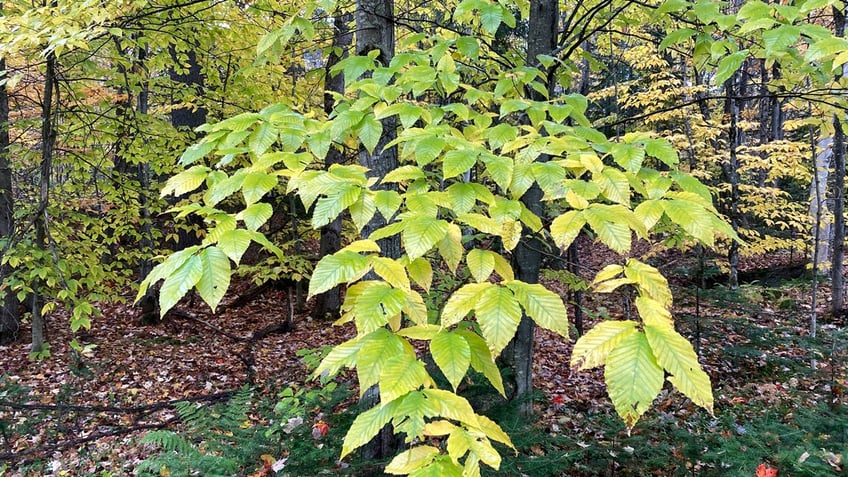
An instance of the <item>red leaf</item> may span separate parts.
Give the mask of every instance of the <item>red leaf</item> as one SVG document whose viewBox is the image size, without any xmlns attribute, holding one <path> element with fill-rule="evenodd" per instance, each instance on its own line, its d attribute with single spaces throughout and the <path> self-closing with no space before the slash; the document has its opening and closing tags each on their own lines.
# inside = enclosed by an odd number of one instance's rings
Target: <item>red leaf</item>
<svg viewBox="0 0 848 477">
<path fill-rule="evenodd" d="M 769 467 L 765 463 L 761 463 L 758 467 L 756 471 L 756 477 L 777 477 L 778 473 L 777 469 Z"/>
</svg>

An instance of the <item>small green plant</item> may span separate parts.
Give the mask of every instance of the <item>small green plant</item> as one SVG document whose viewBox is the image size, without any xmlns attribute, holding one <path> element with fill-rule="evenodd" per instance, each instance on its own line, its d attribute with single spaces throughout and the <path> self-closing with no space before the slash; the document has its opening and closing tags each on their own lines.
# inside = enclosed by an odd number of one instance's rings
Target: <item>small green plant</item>
<svg viewBox="0 0 848 477">
<path fill-rule="evenodd" d="M 205 406 L 189 402 L 178 403 L 175 408 L 185 427 L 183 431 L 159 430 L 150 432 L 141 439 L 141 443 L 153 445 L 160 452 L 143 461 L 135 471 L 139 476 L 180 475 L 232 476 L 251 468 L 261 461 L 259 456 L 274 450 L 258 427 L 249 425 L 248 416 L 254 394 L 252 390 L 246 387 L 237 392 L 227 403 L 210 406 Z"/>
</svg>

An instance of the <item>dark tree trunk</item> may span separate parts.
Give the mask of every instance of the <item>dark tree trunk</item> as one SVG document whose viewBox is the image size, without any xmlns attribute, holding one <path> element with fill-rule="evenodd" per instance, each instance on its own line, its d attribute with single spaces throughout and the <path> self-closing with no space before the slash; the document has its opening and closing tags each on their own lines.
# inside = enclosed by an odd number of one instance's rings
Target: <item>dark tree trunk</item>
<svg viewBox="0 0 848 477">
<path fill-rule="evenodd" d="M 728 215 L 734 231 L 738 231 L 739 180 L 737 151 L 741 143 L 741 132 L 738 126 L 739 112 L 739 104 L 737 95 L 742 88 L 739 70 L 724 84 L 727 95 L 726 110 L 730 120 L 728 135 L 729 158 L 722 165 L 725 180 L 730 184 L 730 195 L 727 206 Z M 729 246 L 728 255 L 729 272 L 728 279 L 728 286 L 732 289 L 738 288 L 739 243 L 733 240 Z M 743 63 L 742 69 L 746 68 Z"/>
<path fill-rule="evenodd" d="M 168 73 L 171 80 L 178 85 L 184 85 L 183 91 L 184 95 L 192 96 L 196 99 L 202 96 L 205 84 L 203 73 L 195 50 L 190 50 L 183 55 L 172 45 L 170 49 L 171 58 L 179 67 L 170 68 Z M 193 142 L 197 137 L 193 130 L 206 122 L 208 110 L 203 107 L 182 107 L 174 109 L 171 113 L 171 122 L 174 127 L 189 135 L 188 139 Z M 200 243 L 199 238 L 193 233 L 193 229 L 204 225 L 202 221 L 196 214 L 190 214 L 187 218 L 188 229 L 180 228 L 177 233 L 178 239 L 175 249 L 180 250 Z M 186 98 L 181 96 L 171 98 L 176 103 L 183 102 Z M 186 64 L 179 64 L 184 60 Z"/>
<path fill-rule="evenodd" d="M 844 281 L 843 272 L 845 229 L 844 206 L 845 172 L 845 137 L 840 116 L 835 116 L 833 120 L 834 130 L 833 152 L 834 170 L 834 207 L 833 211 L 834 217 L 831 276 L 832 286 L 832 301 L 831 305 L 833 313 L 841 313 L 844 307 Z M 845 31 L 845 13 L 837 7 L 833 7 L 835 35 L 839 37 L 844 37 Z M 838 74 L 836 78 L 838 83 L 842 75 Z"/>
<path fill-rule="evenodd" d="M 333 49 L 327 60 L 325 67 L 325 75 L 324 112 L 329 115 L 333 110 L 335 101 L 332 93 L 344 93 L 344 74 L 340 72 L 333 77 L 329 71 L 340 61 L 347 56 L 347 50 L 352 43 L 352 33 L 349 27 L 351 19 L 351 14 L 341 14 L 335 16 L 334 26 Z M 334 318 L 339 315 L 341 304 L 341 286 L 336 286 L 330 290 L 317 296 L 314 314 L 317 319 Z M 321 228 L 319 253 L 321 257 L 334 253 L 341 248 L 342 221 L 340 216 L 327 225 Z M 343 163 L 345 158 L 341 151 L 335 147 L 331 147 L 326 156 L 324 162 L 325 169 L 332 165 Z M 341 54 L 336 54 L 339 49 Z"/>
<path fill-rule="evenodd" d="M 356 27 L 356 55 L 364 55 L 375 49 L 379 51 L 377 59 L 380 64 L 387 66 L 394 56 L 394 0 L 357 0 L 355 17 Z M 395 184 L 382 184 L 378 180 L 398 167 L 397 147 L 386 148 L 386 145 L 396 137 L 396 123 L 394 117 L 382 120 L 383 130 L 382 135 L 375 148 L 373 154 L 361 147 L 359 154 L 359 162 L 369 170 L 368 175 L 378 179 L 377 188 L 386 189 L 392 188 Z M 395 438 L 390 428 L 386 426 L 370 443 L 363 447 L 362 456 L 367 459 L 385 458 L 393 454 L 397 445 Z M 383 255 L 392 258 L 399 258 L 402 254 L 400 239 L 398 235 L 378 241 Z M 377 213 L 362 229 L 362 238 L 367 238 L 372 232 L 385 225 L 386 221 Z M 373 386 L 364 393 L 361 401 L 368 406 L 378 405 L 379 400 L 379 390 L 377 386 Z"/>
<path fill-rule="evenodd" d="M 0 88 L 0 241 L 4 241 L 0 249 L 4 252 L 10 248 L 14 229 L 14 221 L 13 217 L 14 207 L 12 184 L 12 172 L 9 159 L 10 136 L 9 131 L 9 100 L 7 91 L 4 83 Z M 17 340 L 20 322 L 18 301 L 14 292 L 7 287 L 0 291 L 0 345 L 5 345 Z M 0 280 L 5 280 L 10 274 L 12 270 L 8 265 L 3 265 L 0 269 Z M 0 80 L 5 80 L 7 75 L 5 59 L 0 58 Z M 2 11 L 3 2 L 0 2 L 0 11 Z"/>
<path fill-rule="evenodd" d="M 171 80 L 178 84 L 187 86 L 189 95 L 193 89 L 194 96 L 198 98 L 202 96 L 205 83 L 200 64 L 198 60 L 196 51 L 192 50 L 186 52 L 185 57 L 187 64 L 179 68 L 169 68 L 169 76 Z M 206 122 L 206 117 L 208 112 L 206 108 L 200 107 L 191 108 L 187 107 L 175 108 L 171 113 L 171 120 L 173 125 L 178 128 L 183 127 L 192 130 Z M 181 55 L 177 52 L 176 48 L 172 46 L 170 52 L 172 58 L 175 63 L 179 63 L 181 59 Z M 180 102 L 185 98 L 173 98 Z"/>
<path fill-rule="evenodd" d="M 533 414 L 532 402 L 529 397 L 532 390 L 534 334 L 535 324 L 526 314 L 522 318 L 512 343 L 507 352 L 512 351 L 512 356 L 507 357 L 514 368 L 514 391 L 513 398 L 519 402 L 519 412 L 526 417 Z M 527 63 L 532 66 L 538 66 L 537 55 L 550 54 L 556 47 L 559 13 L 558 0 L 532 0 L 530 5 L 529 32 L 527 42 Z M 513 261 L 517 279 L 529 283 L 538 283 L 544 244 L 535 233 L 525 229 L 525 236 L 515 249 Z M 521 199 L 525 206 L 539 217 L 544 217 L 544 207 L 542 203 L 543 194 L 538 184 L 534 184 Z M 536 92 L 530 92 L 532 99 L 544 99 Z M 538 161 L 546 161 L 548 157 L 540 157 Z"/>
<path fill-rule="evenodd" d="M 56 137 L 54 102 L 58 103 L 57 99 L 58 93 L 55 88 L 56 78 L 56 59 L 55 54 L 51 53 L 47 55 L 44 83 L 44 90 L 42 102 L 42 115 L 41 140 L 42 144 L 39 187 L 39 201 L 35 219 L 36 241 L 36 246 L 46 251 L 48 247 L 47 235 L 48 219 L 47 209 L 49 202 L 50 181 Z M 42 314 L 44 300 L 40 293 L 40 283 L 34 283 L 31 301 L 32 329 L 32 352 L 37 353 L 43 350 L 45 341 L 44 320 Z"/>
</svg>

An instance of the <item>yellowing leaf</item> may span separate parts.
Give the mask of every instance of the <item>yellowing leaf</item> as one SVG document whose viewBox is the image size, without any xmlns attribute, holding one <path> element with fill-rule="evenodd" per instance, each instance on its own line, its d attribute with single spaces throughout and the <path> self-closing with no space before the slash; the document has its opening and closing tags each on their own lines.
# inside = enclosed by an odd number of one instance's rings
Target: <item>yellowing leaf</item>
<svg viewBox="0 0 848 477">
<path fill-rule="evenodd" d="M 401 353 L 387 359 L 380 376 L 380 398 L 383 405 L 400 397 L 411 391 L 416 390 L 430 380 L 422 362 L 406 353 Z"/>
<path fill-rule="evenodd" d="M 449 229 L 446 221 L 429 217 L 416 217 L 410 218 L 402 233 L 402 239 L 404 247 L 410 260 L 414 260 L 422 256 L 444 239 L 448 233 Z"/>
<path fill-rule="evenodd" d="M 411 279 L 422 288 L 425 292 L 429 292 L 432 283 L 433 275 L 432 267 L 429 261 L 422 257 L 417 258 L 417 259 L 410 261 L 406 268 Z"/>
<path fill-rule="evenodd" d="M 659 270 L 643 262 L 633 259 L 629 259 L 624 269 L 625 276 L 633 280 L 643 294 L 657 301 L 664 306 L 670 306 L 672 302 L 672 294 L 666 278 L 661 274 Z"/>
<path fill-rule="evenodd" d="M 406 272 L 406 268 L 398 261 L 387 257 L 373 256 L 371 262 L 374 272 L 395 288 L 406 290 L 411 288 L 410 282 Z"/>
<path fill-rule="evenodd" d="M 441 322 L 443 327 L 449 327 L 461 321 L 469 312 L 475 308 L 483 292 L 494 285 L 488 282 L 478 283 L 466 284 L 454 292 L 448 299 L 443 308 L 441 316 Z"/>
<path fill-rule="evenodd" d="M 456 391 L 466 373 L 471 362 L 471 351 L 468 343 L 462 335 L 453 332 L 443 331 L 433 337 L 430 343 L 430 349 L 434 360 Z"/>
<path fill-rule="evenodd" d="M 569 324 L 566 309 L 560 296 L 539 284 L 530 284 L 519 281 L 512 281 L 505 284 L 513 292 L 515 297 L 524 310 L 526 315 L 533 319 L 539 326 L 556 332 L 566 338 L 569 334 Z"/>
<path fill-rule="evenodd" d="M 440 254 L 445 261 L 451 271 L 455 273 L 458 266 L 462 259 L 465 250 L 462 244 L 462 232 L 458 225 L 449 222 L 447 229 L 447 233 L 438 244 L 438 249 Z"/>
<path fill-rule="evenodd" d="M 650 406 L 662 388 L 663 382 L 663 371 L 657 363 L 645 335 L 640 332 L 633 332 L 624 337 L 607 356 L 604 375 L 609 395 L 617 411 L 628 427 L 632 427 Z"/>
<path fill-rule="evenodd" d="M 645 324 L 645 332 L 647 339 L 659 365 L 671 374 L 669 381 L 681 392 L 689 398 L 697 405 L 707 409 L 711 414 L 713 411 L 713 399 L 710 380 L 709 376 L 701 369 L 691 343 L 675 331 L 673 326 L 662 324 Z"/>
<path fill-rule="evenodd" d="M 466 263 L 471 274 L 478 283 L 486 281 L 494 270 L 495 264 L 494 252 L 477 249 L 473 249 L 466 254 Z"/>
<path fill-rule="evenodd" d="M 556 244 L 560 247 L 564 249 L 569 247 L 579 234 L 586 222 L 582 211 L 572 210 L 555 218 L 551 224 L 550 231 Z"/>
<path fill-rule="evenodd" d="M 312 273 L 309 285 L 309 296 L 311 297 L 331 289 L 337 285 L 343 283 L 348 283 L 365 275 L 370 269 L 370 262 L 368 258 L 357 253 L 349 251 L 340 251 L 335 254 L 326 256 L 319 261 Z"/>
<path fill-rule="evenodd" d="M 397 455 L 384 469 L 385 473 L 400 475 L 406 475 L 430 464 L 433 460 L 440 452 L 437 447 L 424 445 L 414 447 Z"/>
<path fill-rule="evenodd" d="M 488 346 L 494 356 L 498 355 L 514 336 L 522 315 L 519 305 L 512 291 L 505 287 L 493 285 L 485 289 L 481 295 L 475 308 L 477 321 L 480 326 Z"/>
<path fill-rule="evenodd" d="M 572 351 L 571 366 L 582 370 L 589 369 L 605 364 L 610 352 L 624 339 L 636 332 L 637 322 L 627 320 L 625 321 L 604 321 L 597 324 L 592 329 L 577 340 Z"/>
<path fill-rule="evenodd" d="M 218 305 L 228 290 L 231 272 L 229 259 L 225 253 L 215 246 L 206 248 L 199 254 L 202 266 L 202 274 L 196 285 L 197 290 L 200 296 L 210 307 L 214 313 Z"/>
</svg>

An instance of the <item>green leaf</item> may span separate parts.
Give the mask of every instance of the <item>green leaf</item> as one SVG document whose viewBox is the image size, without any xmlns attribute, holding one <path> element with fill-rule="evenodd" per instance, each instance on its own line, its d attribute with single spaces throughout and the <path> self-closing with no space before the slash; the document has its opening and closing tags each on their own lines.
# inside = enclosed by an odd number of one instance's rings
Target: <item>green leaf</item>
<svg viewBox="0 0 848 477">
<path fill-rule="evenodd" d="M 670 46 L 675 45 L 691 38 L 698 32 L 694 30 L 689 28 L 684 28 L 669 32 L 666 36 L 662 41 L 658 47 L 658 51 L 662 51 Z"/>
<path fill-rule="evenodd" d="M 472 331 L 465 329 L 459 329 L 455 332 L 462 336 L 468 344 L 470 352 L 470 363 L 473 369 L 483 374 L 492 385 L 502 396 L 506 396 L 501 374 L 499 369 L 485 341 L 478 335 Z"/>
<path fill-rule="evenodd" d="M 611 168 L 604 168 L 600 174 L 593 175 L 593 182 L 599 185 L 602 194 L 608 199 L 613 202 L 625 205 L 629 205 L 630 201 L 630 186 L 626 177 L 621 171 Z"/>
<path fill-rule="evenodd" d="M 229 259 L 225 253 L 215 246 L 205 248 L 199 255 L 202 269 L 200 278 L 195 285 L 200 296 L 210 307 L 214 313 L 218 305 L 226 293 L 229 287 L 231 272 Z"/>
<path fill-rule="evenodd" d="M 625 276 L 633 280 L 641 290 L 643 294 L 657 301 L 664 306 L 671 306 L 672 300 L 672 294 L 667 280 L 658 269 L 638 260 L 632 259 L 628 259 L 627 263 L 624 269 Z"/>
<path fill-rule="evenodd" d="M 379 382 L 387 357 L 414 352 L 406 341 L 384 328 L 379 328 L 369 335 L 356 357 L 356 366 L 360 390 L 360 397 L 372 386 Z"/>
<path fill-rule="evenodd" d="M 458 215 L 470 212 L 476 204 L 477 196 L 475 189 L 472 184 L 463 182 L 453 184 L 446 189 L 446 191 L 450 197 L 454 212 Z"/>
<path fill-rule="evenodd" d="M 279 135 L 278 129 L 274 126 L 267 122 L 262 122 L 254 131 L 251 135 L 249 141 L 249 150 L 257 157 L 264 153 L 276 142 Z"/>
<path fill-rule="evenodd" d="M 348 251 L 342 251 L 335 254 L 326 256 L 319 261 L 314 270 L 311 276 L 309 284 L 309 296 L 311 297 L 329 290 L 342 283 L 348 283 L 364 276 L 370 269 L 370 262 L 369 258 L 354 252 Z"/>
<path fill-rule="evenodd" d="M 380 376 L 380 397 L 383 404 L 388 403 L 406 394 L 411 391 L 415 391 L 428 382 L 430 379 L 424 367 L 424 363 L 406 353 L 402 353 L 387 359 Z"/>
<path fill-rule="evenodd" d="M 498 186 L 503 190 L 508 190 L 512 180 L 514 165 L 513 160 L 507 157 L 492 155 L 483 155 L 481 157 L 486 166 L 487 171 Z"/>
<path fill-rule="evenodd" d="M 570 363 L 571 367 L 584 370 L 604 365 L 611 351 L 623 340 L 632 334 L 637 332 L 636 328 L 638 324 L 633 321 L 627 320 L 625 321 L 604 321 L 597 324 L 589 331 L 578 339 L 574 346 Z"/>
<path fill-rule="evenodd" d="M 480 21 L 485 31 L 491 34 L 494 34 L 504 19 L 504 14 L 503 7 L 497 3 L 487 3 L 481 6 L 481 12 Z"/>
<path fill-rule="evenodd" d="M 446 144 L 445 139 L 439 136 L 432 135 L 424 136 L 424 137 L 415 144 L 414 152 L 416 161 L 418 165 L 423 167 L 424 165 L 428 164 L 441 154 Z"/>
<path fill-rule="evenodd" d="M 165 313 L 178 303 L 181 298 L 193 287 L 196 285 L 203 275 L 203 265 L 199 256 L 195 254 L 190 256 L 183 264 L 172 273 L 166 277 L 159 293 L 160 316 L 164 316 Z"/>
<path fill-rule="evenodd" d="M 782 25 L 777 28 L 768 30 L 763 32 L 763 40 L 766 50 L 766 55 L 772 55 L 777 52 L 784 51 L 798 41 L 800 37 L 800 28 L 793 25 Z"/>
<path fill-rule="evenodd" d="M 522 315 L 519 305 L 512 291 L 505 287 L 494 285 L 483 290 L 475 307 L 477 319 L 489 348 L 494 356 L 498 355 L 514 336 Z"/>
<path fill-rule="evenodd" d="M 211 170 L 209 167 L 202 165 L 196 165 L 170 178 L 166 183 L 161 192 L 162 197 L 172 194 L 176 196 L 180 196 L 186 193 L 193 191 L 202 185 Z"/>
<path fill-rule="evenodd" d="M 382 123 L 375 118 L 373 114 L 367 114 L 362 120 L 359 125 L 359 137 L 363 145 L 369 153 L 373 153 L 382 135 L 383 129 Z"/>
<path fill-rule="evenodd" d="M 809 62 L 813 62 L 820 61 L 835 54 L 843 52 L 848 49 L 848 39 L 831 36 L 816 41 L 810 45 L 806 52 L 805 59 Z"/>
<path fill-rule="evenodd" d="M 246 228 L 251 231 L 256 231 L 270 219 L 273 214 L 273 208 L 270 204 L 264 203 L 254 203 L 237 214 L 237 218 L 244 221 Z"/>
<path fill-rule="evenodd" d="M 658 159 L 669 167 L 676 167 L 679 162 L 679 157 L 677 152 L 671 144 L 671 143 L 664 139 L 647 139 L 643 141 L 646 153 L 649 155 Z"/>
<path fill-rule="evenodd" d="M 397 260 L 386 257 L 372 256 L 371 261 L 374 272 L 382 278 L 393 287 L 404 290 L 409 290 L 411 286 L 405 267 Z"/>
<path fill-rule="evenodd" d="M 413 181 L 418 179 L 422 179 L 426 177 L 421 167 L 413 165 L 406 165 L 397 168 L 386 174 L 382 181 L 384 183 L 389 183 Z"/>
<path fill-rule="evenodd" d="M 376 213 L 377 209 L 375 201 L 375 194 L 368 190 L 361 190 L 358 199 L 349 205 L 349 212 L 356 228 L 360 231 L 363 229 Z"/>
<path fill-rule="evenodd" d="M 472 249 L 466 256 L 466 263 L 471 274 L 478 283 L 486 281 L 494 270 L 495 262 L 494 254 L 493 252 L 476 249 Z"/>
<path fill-rule="evenodd" d="M 377 209 L 386 220 L 389 222 L 402 203 L 402 200 L 400 196 L 396 191 L 388 190 L 379 190 L 374 192 L 374 202 Z"/>
<path fill-rule="evenodd" d="M 358 336 L 354 338 L 333 347 L 330 351 L 321 361 L 319 365 L 312 374 L 310 378 L 314 379 L 320 376 L 334 376 L 343 366 L 352 367 L 356 362 L 356 355 L 369 337 L 367 336 Z M 379 334 L 380 329 L 374 334 Z"/>
<path fill-rule="evenodd" d="M 433 270 L 429 261 L 422 257 L 417 258 L 417 259 L 410 261 L 406 268 L 411 279 L 426 292 L 429 292 L 432 284 L 433 276 Z"/>
<path fill-rule="evenodd" d="M 358 415 L 345 436 L 340 457 L 342 459 L 356 449 L 368 443 L 387 424 L 395 417 L 394 413 L 397 406 L 395 402 L 391 402 L 384 405 L 378 405 Z"/>
<path fill-rule="evenodd" d="M 223 232 L 219 238 L 216 246 L 231 260 L 238 265 L 242 256 L 249 246 L 251 242 L 250 232 L 246 230 L 238 229 Z"/>
<path fill-rule="evenodd" d="M 629 172 L 636 173 L 641 169 L 645 156 L 645 150 L 642 148 L 634 144 L 620 143 L 613 143 L 611 146 L 610 151 L 616 163 Z"/>
<path fill-rule="evenodd" d="M 343 210 L 350 207 L 359 199 L 362 194 L 362 187 L 356 184 L 348 182 L 344 182 L 337 185 L 335 190 L 329 193 L 329 195 L 318 200 L 314 209 L 312 219 L 312 227 L 316 229 L 320 228 L 336 219 Z"/>
<path fill-rule="evenodd" d="M 443 162 L 443 169 L 444 179 L 448 179 L 464 173 L 473 167 L 476 162 L 479 155 L 479 151 L 468 149 L 459 149 L 449 151 L 444 155 Z"/>
<path fill-rule="evenodd" d="M 564 249 L 569 247 L 579 234 L 586 222 L 583 211 L 576 210 L 572 210 L 555 218 L 551 223 L 550 230 L 552 236 L 557 246 Z"/>
<path fill-rule="evenodd" d="M 202 158 L 215 149 L 217 143 L 210 141 L 208 142 L 202 142 L 191 146 L 184 151 L 179 160 L 179 164 L 186 166 L 191 164 Z"/>
<path fill-rule="evenodd" d="M 737 71 L 748 56 L 748 49 L 735 52 L 723 58 L 719 61 L 716 74 L 713 81 L 714 85 L 722 85 Z"/>
<path fill-rule="evenodd" d="M 462 244 L 462 232 L 458 225 L 452 223 L 448 223 L 447 233 L 438 244 L 439 253 L 445 261 L 452 273 L 456 272 L 457 268 L 463 257 L 465 250 Z"/>
<path fill-rule="evenodd" d="M 492 287 L 497 286 L 488 282 L 474 283 L 464 285 L 451 294 L 444 306 L 441 315 L 441 325 L 446 328 L 456 324 L 466 317 L 470 311 L 474 309 L 482 296 L 483 292 Z"/>
<path fill-rule="evenodd" d="M 416 217 L 409 220 L 402 233 L 402 241 L 407 254 L 410 260 L 413 260 L 424 255 L 445 238 L 448 233 L 448 223 L 443 220 L 430 217 Z"/>
<path fill-rule="evenodd" d="M 646 338 L 642 332 L 633 332 L 624 337 L 607 356 L 604 376 L 609 395 L 617 411 L 628 427 L 632 427 L 650 406 L 662 388 L 663 382 L 663 371 L 657 363 Z"/>
<path fill-rule="evenodd" d="M 469 345 L 465 338 L 460 334 L 447 331 L 442 331 L 435 336 L 430 343 L 430 350 L 435 361 L 455 390 L 457 389 L 468 369 L 471 363 L 471 350 Z"/>
<path fill-rule="evenodd" d="M 671 374 L 668 379 L 676 388 L 693 401 L 697 405 L 707 409 L 712 415 L 713 409 L 713 398 L 711 388 L 710 378 L 701 368 L 691 344 L 682 336 L 675 331 L 672 325 L 646 324 L 644 328 L 647 339 L 659 365 Z"/>
<path fill-rule="evenodd" d="M 433 446 L 421 445 L 412 448 L 401 453 L 394 457 L 390 463 L 385 467 L 384 472 L 391 474 L 402 475 L 406 475 L 429 465 L 440 452 L 438 448 Z"/>
<path fill-rule="evenodd" d="M 566 309 L 560 296 L 539 284 L 530 284 L 520 281 L 512 281 L 505 284 L 512 291 L 515 297 L 524 310 L 525 314 L 534 320 L 539 326 L 557 333 L 564 337 L 569 337 L 569 324 Z"/>
<path fill-rule="evenodd" d="M 712 246 L 714 242 L 715 222 L 717 219 L 700 205 L 687 200 L 675 199 L 670 200 L 665 200 L 662 202 L 665 213 L 675 224 L 679 225 L 688 233 L 692 236 L 708 246 Z"/>
<path fill-rule="evenodd" d="M 249 206 L 260 200 L 263 196 L 277 185 L 278 181 L 275 175 L 262 172 L 252 172 L 245 175 L 242 184 L 242 193 L 245 201 L 245 205 Z"/>
<path fill-rule="evenodd" d="M 390 319 L 400 313 L 406 302 L 404 291 L 392 287 L 387 283 L 380 281 L 364 281 L 357 283 L 352 287 L 348 289 L 348 294 L 355 296 L 353 311 L 355 318 L 358 334 L 367 334 L 386 325 Z M 356 287 L 355 292 L 351 288 Z"/>
<path fill-rule="evenodd" d="M 633 212 L 625 210 L 619 212 L 603 204 L 591 204 L 593 205 L 583 211 L 583 216 L 602 242 L 613 250 L 619 253 L 625 253 L 630 250 L 631 244 L 631 231 L 626 222 L 624 214 Z"/>
</svg>

